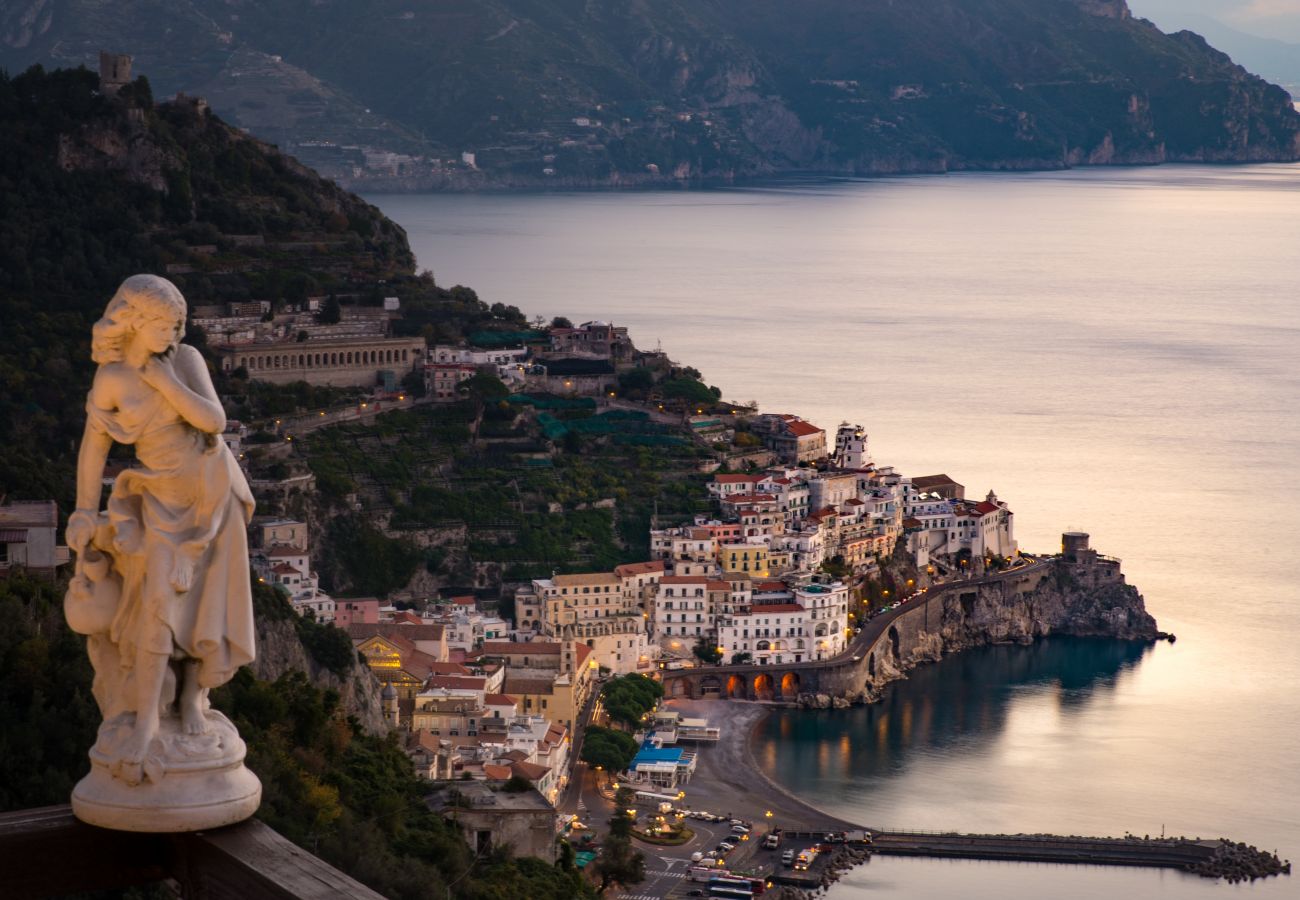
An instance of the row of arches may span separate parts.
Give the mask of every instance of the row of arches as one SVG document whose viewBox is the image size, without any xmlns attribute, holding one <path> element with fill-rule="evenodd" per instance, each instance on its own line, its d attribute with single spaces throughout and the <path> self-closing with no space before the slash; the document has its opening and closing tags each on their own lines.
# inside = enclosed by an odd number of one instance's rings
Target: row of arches
<svg viewBox="0 0 1300 900">
<path fill-rule="evenodd" d="M 732 674 L 724 682 L 720 676 L 712 675 L 703 676 L 697 684 L 700 696 L 716 695 L 731 699 L 777 700 L 781 699 L 790 700 L 796 699 L 802 689 L 801 677 L 794 670 L 781 673 L 760 672 L 752 676 Z M 691 694 L 691 685 L 688 679 L 673 679 L 668 689 L 669 697 L 685 697 Z"/>
<path fill-rule="evenodd" d="M 739 673 L 731 674 L 724 679 L 721 675 L 708 674 L 699 677 L 698 682 L 692 677 L 665 678 L 666 693 L 670 697 L 697 697 L 713 695 L 728 699 L 775 700 L 794 700 L 805 690 L 799 672 L 774 667 L 776 672 Z M 891 625 L 881 641 L 869 649 L 866 660 L 868 677 L 875 678 L 877 673 L 877 657 L 898 661 L 902 660 L 901 639 L 897 626 Z M 816 679 L 810 690 L 816 690 Z"/>
<path fill-rule="evenodd" d="M 236 367 L 245 367 L 253 372 L 277 369 L 364 366 L 410 363 L 410 349 L 387 349 L 329 352 L 291 353 L 278 353 L 237 356 L 234 362 Z"/>
</svg>

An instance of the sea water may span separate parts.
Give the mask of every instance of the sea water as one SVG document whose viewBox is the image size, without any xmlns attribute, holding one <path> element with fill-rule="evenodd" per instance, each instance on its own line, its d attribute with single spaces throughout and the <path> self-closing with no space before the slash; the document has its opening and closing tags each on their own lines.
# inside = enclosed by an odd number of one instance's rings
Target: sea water
<svg viewBox="0 0 1300 900">
<path fill-rule="evenodd" d="M 877 826 L 977 831 L 1229 836 L 1300 860 L 1300 775 L 1295 748 L 1300 735 L 1300 402 L 1300 166 L 1089 169 L 1039 174 L 983 174 L 848 181 L 814 179 L 723 190 L 634 193 L 376 196 L 368 198 L 407 229 L 420 264 L 444 284 L 469 284 L 487 301 L 513 304 L 528 313 L 626 324 L 639 348 L 661 347 L 733 399 L 803 416 L 830 430 L 844 420 L 867 426 L 875 459 L 910 475 L 948 473 L 978 499 L 992 489 L 1015 510 L 1016 534 L 1025 550 L 1053 552 L 1063 530 L 1089 531 L 1096 549 L 1123 558 L 1125 571 L 1176 644 L 1150 647 L 1070 640 L 976 651 L 915 673 L 871 710 L 777 713 L 758 733 L 755 755 L 776 780 L 834 815 Z M 832 889 L 832 900 L 874 896 L 1300 896 L 1299 876 L 1232 888 L 1173 872 L 877 858 Z"/>
</svg>

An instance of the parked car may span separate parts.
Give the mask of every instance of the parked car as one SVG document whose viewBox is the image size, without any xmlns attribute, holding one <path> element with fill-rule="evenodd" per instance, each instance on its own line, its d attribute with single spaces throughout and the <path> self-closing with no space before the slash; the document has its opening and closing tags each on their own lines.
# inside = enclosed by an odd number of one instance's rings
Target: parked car
<svg viewBox="0 0 1300 900">
<path fill-rule="evenodd" d="M 784 851 L 781 859 L 783 866 L 788 867 L 793 866 L 795 859 L 795 851 L 791 849 Z"/>
<path fill-rule="evenodd" d="M 750 833 L 750 829 L 741 824 L 733 824 L 730 832 L 734 835 L 747 835 Z"/>
<path fill-rule="evenodd" d="M 769 833 L 764 839 L 762 846 L 766 849 L 775 849 L 779 846 L 780 840 L 780 836 L 774 833 Z"/>
</svg>

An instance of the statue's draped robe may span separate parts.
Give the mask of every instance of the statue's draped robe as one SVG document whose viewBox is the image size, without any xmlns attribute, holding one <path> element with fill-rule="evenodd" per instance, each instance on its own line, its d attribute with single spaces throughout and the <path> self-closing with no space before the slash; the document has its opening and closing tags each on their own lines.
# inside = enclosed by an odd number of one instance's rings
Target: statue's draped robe
<svg viewBox="0 0 1300 900">
<path fill-rule="evenodd" d="M 133 444 L 142 467 L 118 474 L 106 507 L 118 543 L 110 552 L 121 583 L 121 598 L 108 635 L 124 666 L 131 666 L 138 649 L 186 656 L 199 661 L 199 685 L 211 688 L 227 682 L 239 667 L 254 659 L 254 621 L 251 599 L 246 528 L 255 506 L 247 482 L 226 445 L 214 436 L 203 434 L 185 423 L 161 394 L 154 392 L 138 404 L 107 411 L 89 400 L 87 410 L 91 425 L 122 444 Z M 177 592 L 166 575 L 189 562 L 194 574 L 189 591 Z M 164 563 L 154 569 L 155 579 L 146 578 L 150 555 Z"/>
</svg>

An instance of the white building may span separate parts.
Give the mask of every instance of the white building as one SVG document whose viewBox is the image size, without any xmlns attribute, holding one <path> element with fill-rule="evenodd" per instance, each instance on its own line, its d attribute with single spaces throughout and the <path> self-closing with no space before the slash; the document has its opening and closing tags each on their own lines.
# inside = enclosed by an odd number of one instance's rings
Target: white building
<svg viewBox="0 0 1300 900">
<path fill-rule="evenodd" d="M 840 425 L 836 435 L 834 462 L 840 469 L 855 470 L 870 468 L 872 462 L 868 449 L 868 435 L 861 425 L 851 425 L 845 422 Z"/>
</svg>

